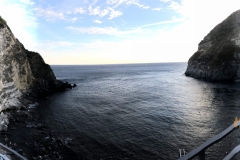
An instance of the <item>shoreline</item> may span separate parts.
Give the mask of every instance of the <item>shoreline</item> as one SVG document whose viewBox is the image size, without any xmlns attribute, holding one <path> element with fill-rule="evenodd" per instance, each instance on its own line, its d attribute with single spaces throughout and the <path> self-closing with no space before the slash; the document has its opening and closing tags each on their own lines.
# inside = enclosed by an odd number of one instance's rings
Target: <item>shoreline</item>
<svg viewBox="0 0 240 160">
<path fill-rule="evenodd" d="M 71 139 L 66 139 L 64 140 L 58 137 L 54 130 L 48 127 L 45 121 L 42 116 L 40 116 L 35 112 L 35 108 L 38 100 L 30 100 L 35 103 L 26 105 L 26 108 L 22 107 L 18 110 L 10 110 L 3 112 L 9 114 L 9 121 L 8 130 L 0 133 L 0 142 L 5 145 L 13 149 L 23 156 L 29 159 L 35 160 L 46 159 L 70 159 L 72 160 L 85 159 L 84 157 L 80 158 L 79 155 L 69 148 L 68 145 L 71 145 Z"/>
</svg>

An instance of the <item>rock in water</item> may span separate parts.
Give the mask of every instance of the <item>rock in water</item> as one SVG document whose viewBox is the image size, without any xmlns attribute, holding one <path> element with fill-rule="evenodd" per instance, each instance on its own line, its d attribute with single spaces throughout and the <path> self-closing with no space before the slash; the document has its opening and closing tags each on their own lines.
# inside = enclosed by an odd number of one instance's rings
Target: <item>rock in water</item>
<svg viewBox="0 0 240 160">
<path fill-rule="evenodd" d="M 48 92 L 51 91 L 56 90 L 62 87 L 63 83 L 57 80 L 52 70 L 49 65 L 45 63 L 41 56 L 37 53 L 26 50 L 22 44 L 16 39 L 5 21 L 0 17 L 0 111 L 8 109 L 19 108 L 21 105 L 21 98 L 26 92 L 30 93 L 34 91 Z"/>
<path fill-rule="evenodd" d="M 240 81 L 240 9 L 229 16 L 229 17 L 219 24 L 200 42 L 198 47 L 198 51 L 192 55 L 188 62 L 188 66 L 185 75 L 190 77 L 212 81 Z"/>
</svg>

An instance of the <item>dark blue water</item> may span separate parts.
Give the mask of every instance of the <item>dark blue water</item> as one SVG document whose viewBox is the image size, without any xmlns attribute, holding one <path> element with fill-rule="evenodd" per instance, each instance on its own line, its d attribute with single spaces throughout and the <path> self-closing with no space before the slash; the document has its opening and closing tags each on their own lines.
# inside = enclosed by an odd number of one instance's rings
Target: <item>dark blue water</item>
<svg viewBox="0 0 240 160">
<path fill-rule="evenodd" d="M 186 63 L 165 63 L 161 64 L 112 65 L 86 66 L 51 66 L 57 78 L 64 81 L 78 84 L 77 88 L 56 94 L 50 96 L 50 100 L 42 102 L 38 109 L 50 126 L 57 132 L 60 137 L 64 139 L 68 137 L 73 139 L 72 144 L 68 146 L 87 159 L 137 159 L 141 160 L 150 159 L 176 159 L 178 154 L 178 149 L 183 148 L 188 152 L 195 148 L 209 138 L 220 132 L 233 123 L 235 116 L 240 116 L 240 85 L 235 83 L 213 83 L 192 79 L 184 75 L 187 65 Z M 239 136 L 240 130 L 236 130 L 225 139 L 207 150 L 206 153 L 208 159 L 221 159 L 240 142 Z"/>
</svg>

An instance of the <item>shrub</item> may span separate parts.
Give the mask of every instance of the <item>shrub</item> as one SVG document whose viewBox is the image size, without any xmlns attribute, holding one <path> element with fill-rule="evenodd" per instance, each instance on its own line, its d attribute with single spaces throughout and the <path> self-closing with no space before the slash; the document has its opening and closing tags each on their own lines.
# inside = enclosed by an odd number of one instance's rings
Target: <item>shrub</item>
<svg viewBox="0 0 240 160">
<path fill-rule="evenodd" d="M 7 25 L 6 21 L 0 16 L 0 27 L 3 27 Z"/>
</svg>

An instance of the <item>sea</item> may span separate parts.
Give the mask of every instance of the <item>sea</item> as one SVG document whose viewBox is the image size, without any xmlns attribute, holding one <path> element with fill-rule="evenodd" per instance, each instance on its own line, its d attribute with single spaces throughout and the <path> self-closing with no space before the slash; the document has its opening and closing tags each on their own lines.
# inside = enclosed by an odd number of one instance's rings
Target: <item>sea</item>
<svg viewBox="0 0 240 160">
<path fill-rule="evenodd" d="M 187 77 L 184 74 L 187 67 L 187 63 L 156 63 L 152 64 L 135 64 L 113 65 L 51 65 L 57 79 L 77 85 L 76 88 L 57 93 L 49 96 L 49 100 L 43 100 L 37 108 L 37 112 L 42 115 L 43 119 L 47 122 L 48 127 L 52 128 L 62 139 L 70 140 L 68 147 L 80 155 L 79 159 L 94 160 L 173 160 L 178 158 L 179 149 L 184 149 L 187 153 L 197 147 L 210 138 L 224 130 L 234 122 L 235 117 L 240 117 L 240 83 L 226 83 L 208 82 Z M 222 159 L 235 147 L 240 144 L 240 129 L 237 129 L 224 139 L 206 150 L 206 159 Z M 235 159 L 239 159 L 238 155 Z"/>
</svg>

